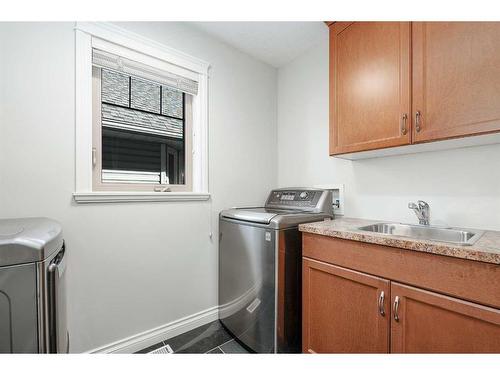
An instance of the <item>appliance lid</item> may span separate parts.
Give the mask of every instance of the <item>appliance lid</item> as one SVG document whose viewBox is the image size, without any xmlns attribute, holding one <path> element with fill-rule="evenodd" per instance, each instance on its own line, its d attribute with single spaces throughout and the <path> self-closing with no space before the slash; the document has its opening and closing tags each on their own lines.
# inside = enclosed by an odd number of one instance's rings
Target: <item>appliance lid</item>
<svg viewBox="0 0 500 375">
<path fill-rule="evenodd" d="M 61 225 L 56 221 L 46 218 L 21 218 L 17 219 L 0 219 L 0 267 L 5 266 L 42 261 L 48 258 L 55 252 L 61 249 L 63 242 Z"/>
<path fill-rule="evenodd" d="M 221 214 L 222 217 L 237 220 L 256 223 L 265 224 L 270 224 L 271 220 L 275 217 L 279 215 L 287 215 L 296 214 L 304 212 L 303 210 L 279 209 L 274 209 L 262 207 L 253 207 L 251 208 L 235 208 L 222 211 Z"/>
</svg>

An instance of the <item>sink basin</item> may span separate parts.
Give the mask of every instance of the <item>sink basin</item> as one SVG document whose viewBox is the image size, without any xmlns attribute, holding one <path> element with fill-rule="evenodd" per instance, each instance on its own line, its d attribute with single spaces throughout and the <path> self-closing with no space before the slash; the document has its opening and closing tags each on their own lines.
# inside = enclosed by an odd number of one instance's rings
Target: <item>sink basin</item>
<svg viewBox="0 0 500 375">
<path fill-rule="evenodd" d="M 460 229 L 456 228 L 448 228 L 418 225 L 391 223 L 378 223 L 369 225 L 357 228 L 359 230 L 369 232 L 406 237 L 415 239 L 445 242 L 460 245 L 472 245 L 480 238 L 483 233 L 482 231 Z"/>
</svg>

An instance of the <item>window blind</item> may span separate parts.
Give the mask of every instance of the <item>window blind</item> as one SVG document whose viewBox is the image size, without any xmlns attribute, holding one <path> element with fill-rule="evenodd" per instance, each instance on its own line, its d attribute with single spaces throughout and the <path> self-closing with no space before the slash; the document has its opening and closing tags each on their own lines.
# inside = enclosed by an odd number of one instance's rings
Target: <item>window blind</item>
<svg viewBox="0 0 500 375">
<path fill-rule="evenodd" d="M 173 73 L 155 68 L 139 62 L 135 61 L 107 52 L 94 48 L 92 49 L 92 64 L 97 67 L 109 69 L 124 73 L 128 75 L 137 77 L 156 82 L 191 95 L 196 95 L 198 91 L 198 82 L 188 78 L 183 77 Z"/>
</svg>

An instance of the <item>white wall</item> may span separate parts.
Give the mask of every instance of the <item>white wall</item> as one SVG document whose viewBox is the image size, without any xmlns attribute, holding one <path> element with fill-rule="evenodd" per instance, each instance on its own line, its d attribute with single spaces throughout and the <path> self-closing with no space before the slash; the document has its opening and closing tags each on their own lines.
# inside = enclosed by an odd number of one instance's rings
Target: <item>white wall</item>
<svg viewBox="0 0 500 375">
<path fill-rule="evenodd" d="M 495 145 L 355 161 L 349 161 L 328 157 L 328 34 L 326 26 L 323 37 L 317 46 L 278 71 L 278 186 L 310 185 L 334 183 L 344 183 L 346 191 L 345 216 L 416 223 L 416 217 L 407 207 L 407 203 L 412 200 L 423 199 L 431 205 L 431 223 L 500 230 L 500 145 Z"/>
<path fill-rule="evenodd" d="M 4 107 L 1 103 L 2 103 L 5 96 L 5 91 L 4 76 L 5 75 L 1 74 L 4 70 L 4 60 L 2 51 L 4 50 L 4 38 L 0 35 L 0 146 L 2 146 L 2 140 L 4 137 L 3 126 L 5 115 Z M 4 202 L 7 200 L 3 193 L 4 178 L 5 174 L 3 166 L 5 162 L 5 154 L 0 148 L 0 217 L 2 217 L 2 212 L 4 212 Z"/>
<path fill-rule="evenodd" d="M 69 318 L 72 352 L 86 351 L 162 325 L 217 305 L 217 244 L 209 240 L 209 232 L 217 233 L 217 212 L 224 207 L 239 205 L 254 205 L 262 202 L 270 188 L 276 185 L 276 102 L 276 70 L 245 55 L 181 23 L 133 23 L 120 25 L 211 63 L 209 119 L 210 125 L 210 187 L 212 202 L 152 203 L 77 205 L 72 201 L 75 168 L 74 57 L 75 51 L 73 23 L 32 24 L 0 24 L 1 95 L 0 150 L 0 217 L 49 216 L 62 222 L 69 252 L 68 278 Z"/>
</svg>

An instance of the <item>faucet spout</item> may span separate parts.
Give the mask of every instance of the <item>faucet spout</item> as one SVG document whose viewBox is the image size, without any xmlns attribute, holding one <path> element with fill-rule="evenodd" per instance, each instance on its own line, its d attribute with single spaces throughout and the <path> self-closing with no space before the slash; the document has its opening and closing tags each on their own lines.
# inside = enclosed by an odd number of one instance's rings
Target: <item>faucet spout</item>
<svg viewBox="0 0 500 375">
<path fill-rule="evenodd" d="M 408 208 L 414 211 L 416 215 L 419 220 L 419 224 L 424 225 L 429 225 L 430 221 L 430 206 L 425 201 L 419 200 L 418 200 L 416 204 L 412 202 L 408 203 Z"/>
</svg>

